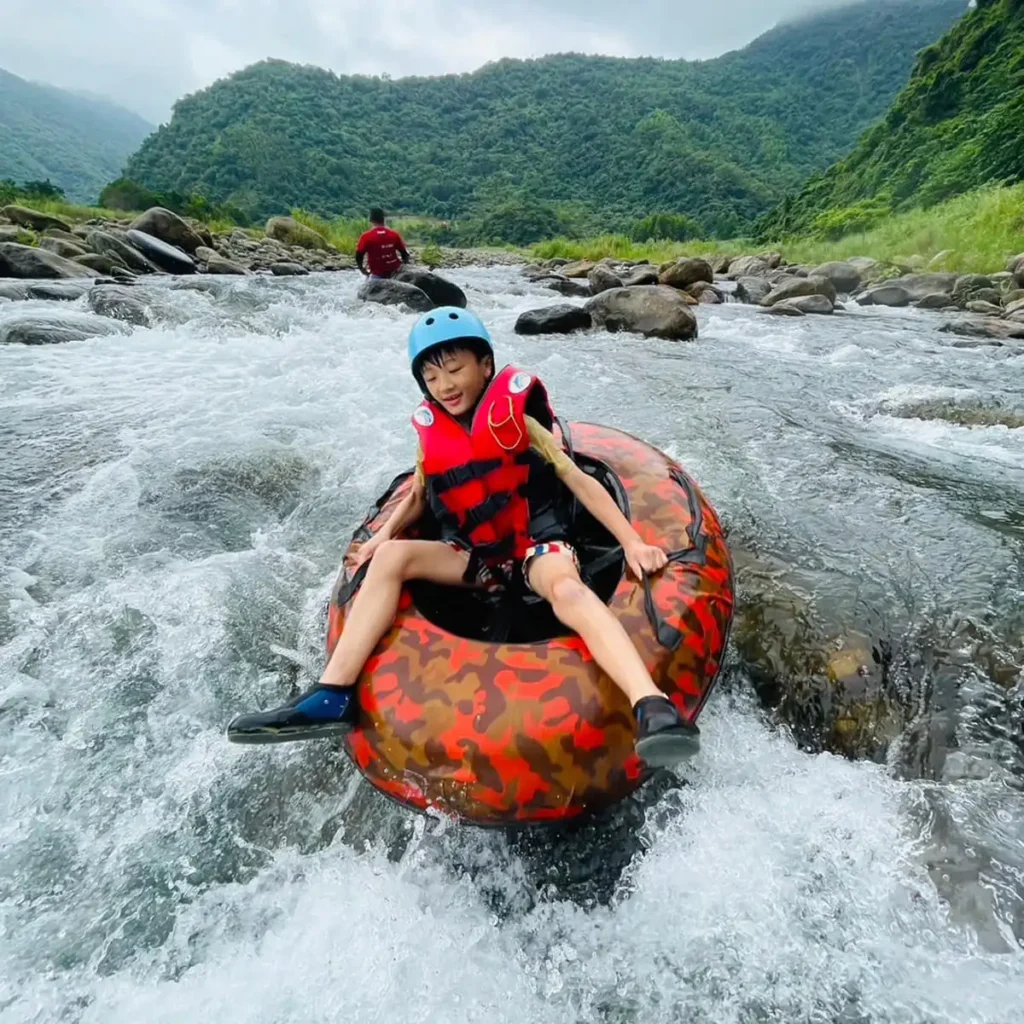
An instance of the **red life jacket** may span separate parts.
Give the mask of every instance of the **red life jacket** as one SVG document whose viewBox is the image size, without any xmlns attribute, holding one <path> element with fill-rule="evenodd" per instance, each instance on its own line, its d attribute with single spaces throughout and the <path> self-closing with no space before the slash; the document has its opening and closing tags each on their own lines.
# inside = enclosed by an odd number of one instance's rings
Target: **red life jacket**
<svg viewBox="0 0 1024 1024">
<path fill-rule="evenodd" d="M 565 539 L 565 528 L 552 511 L 557 504 L 558 477 L 543 459 L 531 451 L 525 418 L 529 414 L 548 429 L 555 423 L 545 386 L 530 374 L 508 365 L 494 377 L 476 406 L 469 429 L 428 398 L 416 410 L 412 418 L 420 439 L 428 501 L 445 537 L 460 541 L 486 562 L 495 563 L 524 556 L 528 546 L 546 539 Z"/>
</svg>

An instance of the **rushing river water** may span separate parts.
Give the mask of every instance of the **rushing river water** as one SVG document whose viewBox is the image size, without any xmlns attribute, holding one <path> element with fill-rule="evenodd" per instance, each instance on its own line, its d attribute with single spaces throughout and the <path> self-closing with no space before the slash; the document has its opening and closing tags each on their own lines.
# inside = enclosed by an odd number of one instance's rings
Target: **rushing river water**
<svg viewBox="0 0 1024 1024">
<path fill-rule="evenodd" d="M 738 304 L 700 308 L 700 342 L 680 344 L 598 334 L 520 340 L 511 331 L 518 311 L 558 300 L 505 268 L 452 273 L 494 331 L 500 356 L 537 370 L 563 415 L 627 428 L 682 460 L 728 523 L 732 543 L 800 589 L 812 614 L 884 640 L 917 702 L 885 765 L 805 752 L 760 707 L 737 659 L 703 717 L 704 751 L 679 777 L 662 777 L 617 813 L 571 836 L 504 836 L 410 815 L 375 796 L 334 748 L 321 743 L 257 749 L 228 746 L 222 729 L 234 712 L 277 703 L 319 667 L 326 599 L 344 543 L 370 501 L 410 459 L 415 388 L 403 357 L 410 315 L 357 303 L 355 276 L 216 281 L 209 292 L 147 284 L 159 326 L 45 348 L 0 345 L 0 1022 L 141 1022 L 667 1022 L 1015 1023 L 1024 1020 L 1024 680 L 1024 358 L 1009 349 L 956 347 L 932 314 L 857 310 L 835 318 L 777 319 Z M 1 318 L 63 305 L 0 304 Z"/>
</svg>

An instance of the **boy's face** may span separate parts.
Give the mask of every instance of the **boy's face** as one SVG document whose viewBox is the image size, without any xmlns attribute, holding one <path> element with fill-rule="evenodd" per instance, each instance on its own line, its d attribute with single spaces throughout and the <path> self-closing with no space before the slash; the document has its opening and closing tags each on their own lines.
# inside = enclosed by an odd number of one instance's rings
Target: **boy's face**
<svg viewBox="0 0 1024 1024">
<path fill-rule="evenodd" d="M 491 356 L 480 357 L 472 351 L 466 349 L 446 354 L 440 364 L 429 362 L 422 367 L 422 377 L 430 396 L 453 416 L 458 417 L 472 411 L 493 375 L 493 361 Z"/>
</svg>

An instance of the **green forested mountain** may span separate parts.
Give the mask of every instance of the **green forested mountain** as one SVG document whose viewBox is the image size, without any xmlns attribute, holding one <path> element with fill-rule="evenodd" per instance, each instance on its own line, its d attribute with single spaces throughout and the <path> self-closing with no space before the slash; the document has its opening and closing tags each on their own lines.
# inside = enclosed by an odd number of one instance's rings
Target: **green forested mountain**
<svg viewBox="0 0 1024 1024">
<path fill-rule="evenodd" d="M 500 209 L 503 203 L 572 203 L 589 205 L 609 228 L 657 212 L 688 214 L 714 234 L 735 234 L 813 172 L 846 153 L 861 130 L 881 115 L 908 77 L 916 51 L 938 38 L 966 8 L 966 0 L 869 0 L 778 27 L 742 50 L 705 62 L 558 55 L 530 61 L 504 60 L 466 75 L 396 80 L 336 75 L 317 68 L 266 60 L 177 102 L 171 122 L 149 138 L 127 166 L 127 176 L 157 191 L 198 191 L 261 215 L 300 205 L 323 214 L 361 212 L 368 203 L 451 219 Z M 541 231 L 551 215 L 542 210 L 534 219 Z"/>
<path fill-rule="evenodd" d="M 986 184 L 1024 180 L 1024 0 L 977 0 L 977 6 L 946 35 L 919 55 L 910 81 L 882 120 L 864 134 L 851 154 L 808 182 L 798 194 L 788 197 L 759 223 L 758 232 L 764 239 L 811 232 L 832 237 L 873 224 L 893 211 L 920 206 L 925 207 Z"/>
<path fill-rule="evenodd" d="M 127 158 L 153 129 L 142 117 L 110 102 L 27 81 L 0 69 L 0 179 L 23 181 L 48 179 L 64 190 L 71 200 L 94 202 L 105 184 L 118 175 Z"/>
</svg>

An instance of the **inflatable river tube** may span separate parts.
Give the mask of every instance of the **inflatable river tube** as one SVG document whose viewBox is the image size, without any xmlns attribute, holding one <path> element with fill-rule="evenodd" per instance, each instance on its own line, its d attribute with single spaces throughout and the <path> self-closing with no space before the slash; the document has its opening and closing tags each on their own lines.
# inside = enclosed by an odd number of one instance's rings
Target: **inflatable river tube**
<svg viewBox="0 0 1024 1024">
<path fill-rule="evenodd" d="M 361 722 L 343 741 L 358 770 L 380 791 L 414 810 L 433 809 L 473 824 L 503 826 L 566 822 L 619 801 L 642 785 L 649 773 L 633 749 L 634 719 L 627 699 L 593 661 L 581 639 L 566 632 L 539 598 L 502 598 L 469 589 L 414 582 L 404 589 L 396 621 L 369 659 L 358 681 Z M 696 721 L 718 675 L 734 606 L 732 563 L 718 518 L 691 478 L 668 456 L 626 433 L 598 425 L 575 423 L 562 428 L 563 440 L 579 467 L 604 485 L 644 539 L 671 552 L 671 563 L 658 575 L 639 582 L 626 573 L 621 548 L 576 502 L 573 533 L 586 582 L 607 602 L 627 630 L 655 680 L 690 724 Z M 380 528 L 410 485 L 410 472 L 394 480 L 354 535 L 350 553 Z M 333 590 L 329 611 L 327 645 L 330 652 L 343 632 L 346 609 L 366 569 L 351 578 L 344 567 Z M 430 536 L 430 523 L 417 535 Z"/>
</svg>

